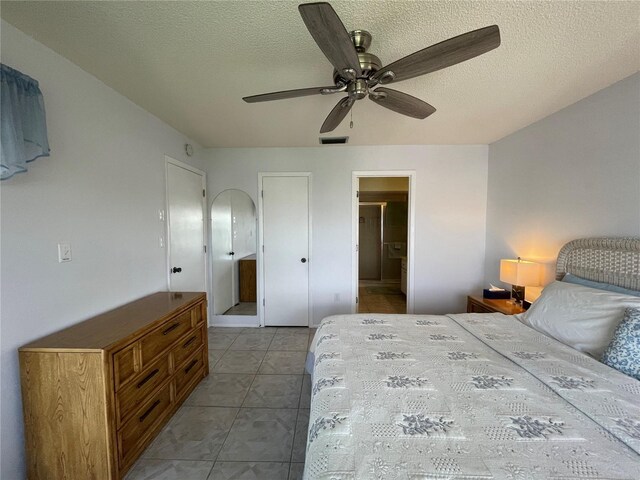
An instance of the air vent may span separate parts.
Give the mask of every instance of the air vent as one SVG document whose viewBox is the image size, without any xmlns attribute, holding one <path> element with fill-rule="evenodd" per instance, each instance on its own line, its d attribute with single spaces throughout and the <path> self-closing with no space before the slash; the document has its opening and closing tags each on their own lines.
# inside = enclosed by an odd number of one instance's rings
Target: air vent
<svg viewBox="0 0 640 480">
<path fill-rule="evenodd" d="M 348 143 L 349 136 L 345 136 L 343 137 L 320 137 L 319 140 L 320 144 L 325 145 L 329 145 L 344 144 Z"/>
</svg>

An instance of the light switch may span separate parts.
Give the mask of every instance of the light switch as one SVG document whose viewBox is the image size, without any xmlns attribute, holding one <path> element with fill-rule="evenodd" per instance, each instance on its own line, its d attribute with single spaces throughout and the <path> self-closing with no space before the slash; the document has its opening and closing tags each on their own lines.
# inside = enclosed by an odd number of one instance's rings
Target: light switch
<svg viewBox="0 0 640 480">
<path fill-rule="evenodd" d="M 59 263 L 66 262 L 70 262 L 72 259 L 71 248 L 70 244 L 66 243 L 59 243 L 58 246 L 58 259 Z"/>
</svg>

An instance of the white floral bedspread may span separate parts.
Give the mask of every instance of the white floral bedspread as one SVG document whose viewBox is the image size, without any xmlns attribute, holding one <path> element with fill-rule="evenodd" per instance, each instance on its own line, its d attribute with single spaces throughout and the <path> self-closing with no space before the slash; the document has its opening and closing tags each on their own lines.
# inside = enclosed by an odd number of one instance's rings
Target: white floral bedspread
<svg viewBox="0 0 640 480">
<path fill-rule="evenodd" d="M 315 334 L 311 407 L 304 479 L 308 480 L 391 479 L 423 480 L 430 479 L 640 479 L 640 382 L 614 370 L 519 323 L 515 318 L 497 314 L 466 314 L 443 316 L 370 314 L 335 316 L 325 319 Z"/>
</svg>

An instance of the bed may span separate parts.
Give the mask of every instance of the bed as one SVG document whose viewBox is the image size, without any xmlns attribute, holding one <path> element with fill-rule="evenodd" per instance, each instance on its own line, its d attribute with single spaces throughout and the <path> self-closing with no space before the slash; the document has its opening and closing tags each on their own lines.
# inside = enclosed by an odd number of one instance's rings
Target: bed
<svg viewBox="0 0 640 480">
<path fill-rule="evenodd" d="M 332 316 L 323 320 L 316 333 L 307 365 L 312 374 L 312 396 L 304 478 L 308 480 L 390 479 L 640 479 L 640 382 L 553 338 L 503 314 L 405 315 L 360 314 Z M 565 244 L 558 257 L 558 280 L 567 273 L 640 291 L 640 238 L 630 239 L 583 239 Z"/>
</svg>

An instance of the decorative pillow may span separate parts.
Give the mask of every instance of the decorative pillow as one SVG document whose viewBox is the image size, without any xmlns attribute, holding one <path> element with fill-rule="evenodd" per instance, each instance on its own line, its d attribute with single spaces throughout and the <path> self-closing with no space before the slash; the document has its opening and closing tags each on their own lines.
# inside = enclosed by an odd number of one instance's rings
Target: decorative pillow
<svg viewBox="0 0 640 480">
<path fill-rule="evenodd" d="M 640 297 L 640 292 L 638 291 L 632 290 L 614 285 L 585 279 L 581 277 L 576 276 L 568 272 L 562 279 L 561 281 L 598 289 Z"/>
<path fill-rule="evenodd" d="M 640 380 L 640 308 L 628 308 L 625 312 L 624 318 L 615 331 L 613 339 L 605 351 L 602 358 L 602 362 L 625 374 Z"/>
<path fill-rule="evenodd" d="M 600 359 L 604 351 L 611 341 L 615 330 L 622 319 L 626 308 L 631 307 L 640 308 L 640 297 L 632 296 L 595 289 L 574 284 L 555 281 L 546 287 L 521 320 L 525 324 L 570 346 L 577 350 L 590 354 L 596 359 Z"/>
</svg>

